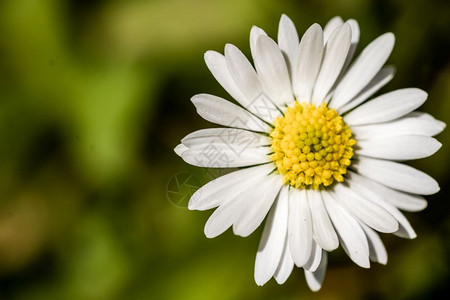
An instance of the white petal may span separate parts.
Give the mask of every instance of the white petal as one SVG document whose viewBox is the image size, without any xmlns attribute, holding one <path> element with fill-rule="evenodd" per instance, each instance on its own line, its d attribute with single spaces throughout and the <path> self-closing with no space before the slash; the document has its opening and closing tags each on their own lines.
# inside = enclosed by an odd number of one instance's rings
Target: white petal
<svg viewBox="0 0 450 300">
<path fill-rule="evenodd" d="M 439 191 L 439 185 L 433 178 L 421 171 L 409 166 L 403 164 L 390 161 L 369 158 L 367 157 L 360 157 L 358 161 L 353 164 L 354 168 L 361 174 L 386 186 L 402 191 L 415 194 L 426 195 L 430 195 Z"/>
<path fill-rule="evenodd" d="M 369 139 L 392 137 L 403 135 L 412 135 L 433 136 L 441 132 L 443 129 L 441 122 L 433 119 L 408 116 L 389 122 L 378 124 L 365 125 L 352 127 L 352 133 L 358 141 Z"/>
<path fill-rule="evenodd" d="M 270 139 L 265 135 L 241 129 L 233 128 L 209 128 L 205 129 L 202 129 L 191 133 L 182 139 L 182 143 L 190 149 L 197 148 L 205 148 L 211 144 L 219 144 L 223 143 L 235 148 L 232 148 L 238 152 L 242 151 L 238 147 L 243 148 L 252 148 L 270 145 Z"/>
<path fill-rule="evenodd" d="M 324 29 L 324 33 L 323 37 L 324 39 L 324 43 L 326 43 L 334 31 L 340 26 L 344 23 L 341 17 L 339 16 L 335 16 L 337 17 L 333 17 L 325 26 Z"/>
<path fill-rule="evenodd" d="M 235 83 L 229 71 L 226 61 L 225 57 L 221 54 L 215 51 L 207 51 L 204 56 L 205 61 L 207 66 L 214 77 L 225 90 L 236 100 L 240 103 L 245 102 L 245 97 Z"/>
<path fill-rule="evenodd" d="M 217 127 L 219 128 L 207 128 L 198 130 L 190 133 L 184 137 L 181 141 L 189 150 L 190 145 L 191 147 L 193 143 L 188 141 L 191 140 L 195 142 L 196 139 L 199 139 L 200 143 L 202 140 L 200 139 L 210 137 L 217 137 L 217 138 L 221 135 L 223 130 L 227 129 L 236 130 L 240 130 L 245 131 L 241 129 L 231 128 Z"/>
<path fill-rule="evenodd" d="M 326 273 L 326 271 L 328 259 L 326 251 L 322 250 L 322 255 L 321 262 L 318 268 L 315 272 L 311 272 L 306 270 L 304 272 L 306 281 L 310 289 L 315 292 L 320 290 L 321 287 Z"/>
<path fill-rule="evenodd" d="M 195 166 L 213 168 L 231 168 L 249 166 L 266 163 L 271 161 L 268 154 L 272 151 L 269 147 L 256 147 L 252 148 L 237 144 L 229 144 L 225 142 L 220 143 L 212 143 L 205 146 L 194 146 L 181 153 L 181 156 L 184 161 Z"/>
<path fill-rule="evenodd" d="M 245 107 L 262 92 L 262 88 L 255 70 L 251 64 L 242 52 L 235 46 L 231 44 L 226 44 L 225 49 L 225 57 L 230 73 L 236 84 L 246 98 L 245 102 L 241 104 Z"/>
<path fill-rule="evenodd" d="M 413 88 L 407 88 L 398 90 L 385 94 L 373 99 L 366 103 L 358 107 L 344 116 L 344 119 L 347 124 L 351 126 L 378 123 L 390 121 L 403 116 L 419 107 L 426 101 L 427 93 L 419 89 Z"/>
<path fill-rule="evenodd" d="M 417 135 L 401 135 L 392 137 L 371 139 L 358 141 L 358 147 L 361 148 L 356 151 L 357 154 L 377 158 L 393 160 L 409 160 L 422 158 L 430 156 L 440 149 L 442 144 L 432 137 Z"/>
<path fill-rule="evenodd" d="M 298 58 L 296 66 L 296 71 L 294 74 L 294 81 L 293 85 L 294 93 L 299 102 L 310 102 L 315 81 L 319 71 L 323 54 L 323 33 L 321 27 L 317 24 L 313 24 L 304 34 L 300 42 L 297 53 Z"/>
<path fill-rule="evenodd" d="M 269 214 L 260 242 L 255 262 L 255 270 L 254 274 L 255 282 L 259 285 L 263 285 L 275 274 L 281 259 L 286 238 L 287 232 L 288 208 L 288 188 L 284 186 L 281 190 L 275 203 Z"/>
<path fill-rule="evenodd" d="M 312 244 L 312 248 L 310 257 L 307 262 L 303 267 L 306 270 L 311 272 L 315 272 L 318 268 L 320 264 L 322 256 L 322 248 L 313 240 Z"/>
<path fill-rule="evenodd" d="M 305 190 L 294 189 L 290 189 L 289 200 L 289 212 L 288 231 L 290 248 L 293 260 L 298 267 L 304 266 L 308 260 L 311 254 L 312 238 L 312 230 L 311 215 Z"/>
<path fill-rule="evenodd" d="M 433 116 L 427 113 L 418 111 L 414 111 L 405 116 L 406 117 L 411 117 L 424 119 L 431 120 L 436 120 Z"/>
<path fill-rule="evenodd" d="M 217 208 L 214 212 L 209 218 L 205 225 L 204 230 L 205 235 L 209 238 L 213 238 L 221 234 L 227 230 L 234 222 L 236 218 L 236 214 L 240 213 L 239 212 L 239 207 L 240 206 L 236 205 L 237 200 L 232 198 L 232 201 L 228 201 L 223 204 Z"/>
<path fill-rule="evenodd" d="M 320 247 L 328 251 L 331 251 L 335 249 L 339 246 L 339 241 L 337 236 L 324 205 L 320 191 L 307 190 L 307 196 L 312 218 L 313 232 L 314 239 Z"/>
<path fill-rule="evenodd" d="M 386 33 L 379 37 L 366 47 L 359 56 L 336 88 L 333 97 L 333 103 L 334 107 L 339 107 L 346 103 L 358 94 L 373 78 L 377 74 L 384 64 L 392 51 L 395 40 L 393 33 Z"/>
<path fill-rule="evenodd" d="M 386 249 L 381 239 L 377 233 L 373 230 L 361 222 L 360 224 L 366 235 L 369 245 L 370 255 L 370 259 L 381 264 L 386 265 L 388 258 Z"/>
<path fill-rule="evenodd" d="M 360 36 L 360 32 L 359 25 L 356 20 L 352 19 L 350 19 L 345 22 L 350 25 L 351 29 L 351 43 L 346 59 L 339 75 L 335 82 L 333 87 L 332 90 L 336 87 L 345 75 L 348 67 L 351 62 L 357 47 L 359 40 Z M 330 97 L 333 95 L 329 94 L 328 96 Z M 328 98 L 326 102 L 330 101 L 329 100 Z"/>
<path fill-rule="evenodd" d="M 371 190 L 375 191 L 379 198 L 401 209 L 408 211 L 419 211 L 424 209 L 427 205 L 427 203 L 422 196 L 404 193 L 387 187 L 365 177 L 351 171 L 349 171 L 350 179 L 349 183 L 351 187 L 356 189 L 358 187 L 353 187 L 354 183 L 361 185 L 367 190 Z M 362 192 L 361 195 L 367 192 Z"/>
<path fill-rule="evenodd" d="M 174 152 L 181 157 L 183 152 L 184 153 L 187 149 L 188 151 L 188 147 L 184 146 L 186 145 L 181 144 L 177 145 L 174 149 Z"/>
<path fill-rule="evenodd" d="M 343 184 L 337 184 L 334 189 L 336 200 L 357 218 L 372 228 L 380 232 L 389 233 L 397 231 L 399 227 L 398 223 L 396 220 L 388 211 L 363 197 L 360 196 Z"/>
<path fill-rule="evenodd" d="M 396 235 L 403 238 L 411 239 L 415 239 L 417 236 L 416 232 L 414 230 L 407 219 L 406 218 L 401 212 L 399 212 L 399 216 L 397 218 L 399 221 L 400 226 L 398 231 L 394 233 Z"/>
<path fill-rule="evenodd" d="M 266 93 L 263 92 L 258 96 L 250 103 L 245 108 L 247 109 L 257 116 L 270 124 L 273 124 L 273 122 L 277 117 L 281 116 L 281 112 Z"/>
<path fill-rule="evenodd" d="M 274 275 L 274 277 L 278 284 L 282 284 L 287 280 L 290 275 L 292 271 L 294 266 L 294 262 L 290 252 L 289 239 L 287 235 L 286 236 L 284 244 L 283 253 L 278 267 Z"/>
<path fill-rule="evenodd" d="M 270 132 L 271 127 L 244 109 L 222 98 L 216 96 L 205 94 L 198 94 L 191 98 L 191 100 L 195 106 L 198 114 L 208 121 L 225 126 L 252 130 L 262 132 Z"/>
<path fill-rule="evenodd" d="M 204 229 L 205 236 L 209 238 L 213 238 L 221 234 L 227 230 L 235 221 L 239 215 L 241 211 L 241 207 L 240 202 L 246 201 L 242 198 L 242 194 L 244 194 L 248 189 L 254 186 L 248 186 L 242 190 L 240 194 L 234 194 L 233 198 L 229 198 L 220 205 L 213 213 L 209 218 L 206 223 Z"/>
<path fill-rule="evenodd" d="M 391 66 L 387 66 L 382 68 L 368 84 L 350 101 L 345 103 L 342 103 L 339 108 L 335 106 L 333 101 L 331 101 L 330 106 L 338 110 L 341 115 L 356 107 L 365 101 L 375 93 L 389 82 L 391 81 L 394 76 L 395 72 L 395 68 Z"/>
<path fill-rule="evenodd" d="M 359 40 L 360 36 L 360 32 L 359 25 L 356 20 L 352 19 L 350 19 L 345 22 L 350 25 L 351 29 L 351 45 L 343 67 L 343 71 L 347 68 L 351 61 L 356 50 Z"/>
<path fill-rule="evenodd" d="M 430 114 L 418 111 L 414 111 L 405 116 L 406 117 L 410 117 L 423 119 L 427 120 L 431 120 L 435 122 L 437 127 L 438 126 L 440 127 L 440 131 L 438 131 L 434 134 L 437 134 L 443 131 L 446 127 L 446 123 L 442 121 L 436 119 L 432 116 Z"/>
<path fill-rule="evenodd" d="M 369 249 L 367 240 L 365 234 L 356 220 L 343 208 L 335 200 L 327 191 L 322 193 L 324 203 L 333 224 L 339 236 L 341 244 L 347 254 L 355 263 L 364 268 L 370 268 L 369 255 Z"/>
<path fill-rule="evenodd" d="M 264 92 L 261 84 L 254 68 L 242 52 L 238 48 L 228 43 L 225 48 L 225 58 L 231 75 L 237 86 L 245 97 L 241 104 L 245 108 L 263 120 L 270 123 L 277 117 L 281 115 L 281 113 L 272 101 Z"/>
<path fill-rule="evenodd" d="M 262 223 L 274 201 L 282 186 L 282 179 L 280 175 L 271 174 L 271 175 L 264 177 L 262 182 L 257 186 L 255 186 L 255 190 L 250 194 L 246 196 L 247 198 L 242 206 L 242 209 L 238 217 L 233 226 L 233 232 L 237 235 L 245 237 L 251 234 Z"/>
<path fill-rule="evenodd" d="M 278 43 L 279 47 L 283 53 L 283 54 L 286 59 L 286 64 L 292 79 L 293 69 L 296 65 L 298 44 L 299 44 L 299 38 L 294 24 L 290 18 L 284 14 L 283 14 L 280 20 L 278 32 Z"/>
<path fill-rule="evenodd" d="M 399 224 L 399 229 L 395 232 L 393 234 L 400 237 L 409 239 L 413 239 L 417 237 L 416 233 L 405 216 L 396 208 L 393 205 L 389 204 L 385 204 L 384 207 L 385 208 L 396 218 Z"/>
<path fill-rule="evenodd" d="M 255 65 L 261 82 L 268 95 L 277 106 L 281 108 L 294 100 L 291 86 L 291 82 L 285 60 L 277 44 L 270 38 L 266 36 L 260 36 L 257 42 L 256 50 Z"/>
<path fill-rule="evenodd" d="M 274 188 L 271 186 L 266 184 L 272 180 L 267 181 L 270 176 L 258 176 L 246 184 L 246 188 L 240 189 L 238 188 L 239 193 L 233 192 L 231 197 L 226 200 L 215 210 L 206 223 L 204 229 L 205 235 L 209 238 L 215 237 L 221 234 L 237 221 L 238 221 L 243 211 L 248 207 L 255 204 L 255 200 L 261 200 L 262 195 L 261 194 L 265 192 L 269 192 Z M 274 195 L 272 200 L 276 197 Z"/>
<path fill-rule="evenodd" d="M 401 237 L 413 239 L 416 235 L 413 229 L 410 224 L 406 218 L 399 210 L 389 203 L 386 202 L 382 197 L 376 185 L 370 180 L 356 174 L 350 171 L 351 178 L 350 183 L 352 189 L 356 192 L 362 197 L 369 200 L 382 207 L 386 210 L 398 221 L 399 225 L 399 229 L 394 234 Z"/>
<path fill-rule="evenodd" d="M 251 64 L 242 52 L 238 48 L 228 43 L 225 48 L 225 57 L 229 71 L 236 85 L 245 97 L 239 102 L 242 106 L 260 118 L 270 123 L 275 118 L 280 115 L 280 112 L 263 91 L 262 87 L 255 70 Z"/>
<path fill-rule="evenodd" d="M 255 61 L 256 53 L 256 45 L 257 41 L 260 36 L 267 36 L 266 32 L 262 29 L 256 26 L 252 26 L 250 33 L 250 47 L 253 60 L 254 61 Z"/>
<path fill-rule="evenodd" d="M 273 170 L 273 166 L 268 164 L 242 169 L 222 176 L 211 181 L 197 190 L 192 196 L 187 207 L 191 210 L 207 210 L 215 207 L 221 204 L 239 194 L 243 191 L 247 189 L 250 184 L 255 180 L 268 175 Z"/>
<path fill-rule="evenodd" d="M 421 211 L 427 207 L 427 202 L 422 196 L 404 193 L 381 185 L 379 185 L 385 189 L 378 188 L 377 190 L 380 194 L 384 192 L 386 196 L 384 199 L 391 204 L 400 209 L 405 211 L 414 212 Z M 389 197 L 386 195 L 392 195 Z"/>
<path fill-rule="evenodd" d="M 414 111 L 407 115 L 406 117 L 415 117 L 423 119 L 432 120 L 436 121 L 441 126 L 442 130 L 445 128 L 446 128 L 446 123 L 443 122 L 436 119 L 432 116 L 430 114 L 418 111 Z"/>
<path fill-rule="evenodd" d="M 334 84 L 341 71 L 349 51 L 351 40 L 351 30 L 350 25 L 346 23 L 337 29 L 332 35 L 325 46 L 322 64 L 315 84 L 312 102 L 317 105 L 323 102 L 331 88 Z"/>
</svg>

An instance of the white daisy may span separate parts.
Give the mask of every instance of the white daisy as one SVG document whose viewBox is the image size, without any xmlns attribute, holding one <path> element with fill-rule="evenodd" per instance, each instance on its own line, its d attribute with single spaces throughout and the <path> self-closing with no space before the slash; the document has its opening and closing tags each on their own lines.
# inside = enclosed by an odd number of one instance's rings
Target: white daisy
<svg viewBox="0 0 450 300">
<path fill-rule="evenodd" d="M 192 99 L 198 113 L 207 120 L 227 127 L 200 130 L 187 135 L 174 151 L 188 163 L 207 168 L 242 168 L 207 183 L 195 193 L 188 204 L 190 210 L 205 210 L 218 207 L 206 223 L 205 233 L 208 238 L 216 237 L 232 226 L 235 235 L 248 236 L 259 226 L 268 214 L 255 262 L 255 282 L 263 286 L 272 276 L 280 285 L 286 281 L 295 265 L 304 269 L 307 283 L 314 292 L 320 289 L 326 271 L 327 253 L 341 245 L 350 258 L 360 267 L 369 268 L 371 260 L 386 265 L 387 253 L 377 232 L 390 233 L 406 238 L 414 238 L 416 234 L 400 210 L 421 211 L 428 204 L 421 195 L 429 195 L 440 191 L 437 182 L 425 173 L 398 162 L 426 157 L 436 152 L 442 146 L 433 136 L 441 132 L 446 125 L 427 114 L 413 111 L 425 102 L 427 95 L 424 91 L 414 88 L 400 89 L 366 101 L 393 77 L 394 67 L 383 67 L 394 46 L 394 35 L 390 33 L 383 34 L 368 45 L 354 62 L 350 63 L 359 39 L 359 26 L 355 20 L 344 21 L 336 16 L 323 29 L 317 24 L 312 25 L 299 40 L 294 23 L 284 14 L 280 21 L 277 44 L 259 27 L 252 27 L 250 34 L 250 46 L 255 68 L 238 48 L 230 44 L 225 45 L 225 56 L 211 50 L 205 53 L 205 62 L 215 78 L 239 105 L 218 97 L 206 94 L 195 95 Z"/>
</svg>

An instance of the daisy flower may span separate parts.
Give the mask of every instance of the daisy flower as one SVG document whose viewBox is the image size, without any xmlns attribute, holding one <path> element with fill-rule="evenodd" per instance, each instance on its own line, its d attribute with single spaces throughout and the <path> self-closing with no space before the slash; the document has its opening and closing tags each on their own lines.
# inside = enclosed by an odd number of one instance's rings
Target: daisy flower
<svg viewBox="0 0 450 300">
<path fill-rule="evenodd" d="M 426 101 L 427 94 L 418 88 L 405 88 L 370 98 L 393 78 L 395 68 L 384 65 L 394 47 L 394 35 L 390 33 L 383 34 L 368 45 L 351 64 L 360 34 L 358 23 L 351 19 L 345 22 L 339 17 L 333 18 L 323 29 L 315 23 L 299 38 L 293 22 L 284 14 L 280 19 L 277 43 L 261 29 L 254 26 L 250 33 L 250 47 L 254 66 L 236 46 L 227 43 L 224 55 L 214 51 L 206 51 L 205 61 L 212 74 L 237 104 L 212 95 L 198 94 L 191 99 L 199 115 L 211 122 L 225 127 L 204 129 L 188 134 L 174 150 L 188 164 L 210 168 L 239 168 L 234 171 L 209 182 L 198 190 L 190 199 L 189 210 L 216 209 L 207 222 L 204 231 L 208 238 L 216 237 L 231 227 L 236 235 L 247 237 L 266 220 L 256 257 L 254 275 L 257 285 L 264 285 L 272 276 L 280 284 L 285 282 L 295 266 L 303 268 L 309 289 L 316 291 L 321 288 L 327 265 L 327 253 L 341 246 L 353 262 L 364 268 L 370 268 L 370 261 L 387 264 L 387 252 L 377 232 L 391 233 L 404 238 L 415 238 L 416 234 L 401 211 L 420 211 L 428 205 L 422 195 L 430 195 L 440 191 L 437 182 L 428 175 L 401 162 L 427 157 L 435 153 L 442 146 L 433 136 L 441 132 L 446 125 L 428 114 L 414 111 Z"/>
</svg>

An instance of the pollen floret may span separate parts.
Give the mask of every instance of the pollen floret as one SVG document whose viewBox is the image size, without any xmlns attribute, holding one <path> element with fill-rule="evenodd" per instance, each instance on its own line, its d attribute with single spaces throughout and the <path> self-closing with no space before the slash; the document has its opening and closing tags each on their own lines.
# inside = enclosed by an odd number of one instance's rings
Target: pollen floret
<svg viewBox="0 0 450 300">
<path fill-rule="evenodd" d="M 329 109 L 325 103 L 318 107 L 312 104 L 295 102 L 293 107 L 288 107 L 284 115 L 275 120 L 273 129 L 270 134 L 273 153 L 270 157 L 276 165 L 279 173 L 283 176 L 283 183 L 287 183 L 294 187 L 299 188 L 311 187 L 317 190 L 321 185 L 328 186 L 332 184 L 334 180 L 340 182 L 344 180 L 343 176 L 351 162 L 353 154 L 352 146 L 357 143 L 352 137 L 352 133 L 349 127 L 334 109 Z"/>
</svg>

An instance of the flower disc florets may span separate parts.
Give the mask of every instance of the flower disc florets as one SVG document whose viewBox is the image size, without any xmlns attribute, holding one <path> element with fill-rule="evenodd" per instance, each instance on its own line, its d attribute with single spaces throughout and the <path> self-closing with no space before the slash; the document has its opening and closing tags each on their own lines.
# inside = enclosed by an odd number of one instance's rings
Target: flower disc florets
<svg viewBox="0 0 450 300">
<path fill-rule="evenodd" d="M 274 128 L 270 134 L 272 151 L 271 158 L 277 166 L 278 171 L 283 177 L 283 183 L 287 183 L 296 188 L 302 188 L 311 187 L 318 190 L 320 186 L 330 186 L 334 180 L 341 182 L 353 155 L 353 146 L 356 142 L 352 137 L 352 133 L 349 127 L 334 109 L 329 109 L 325 103 L 318 107 L 312 104 L 294 102 L 293 107 L 288 107 L 284 115 L 275 119 Z"/>
</svg>

